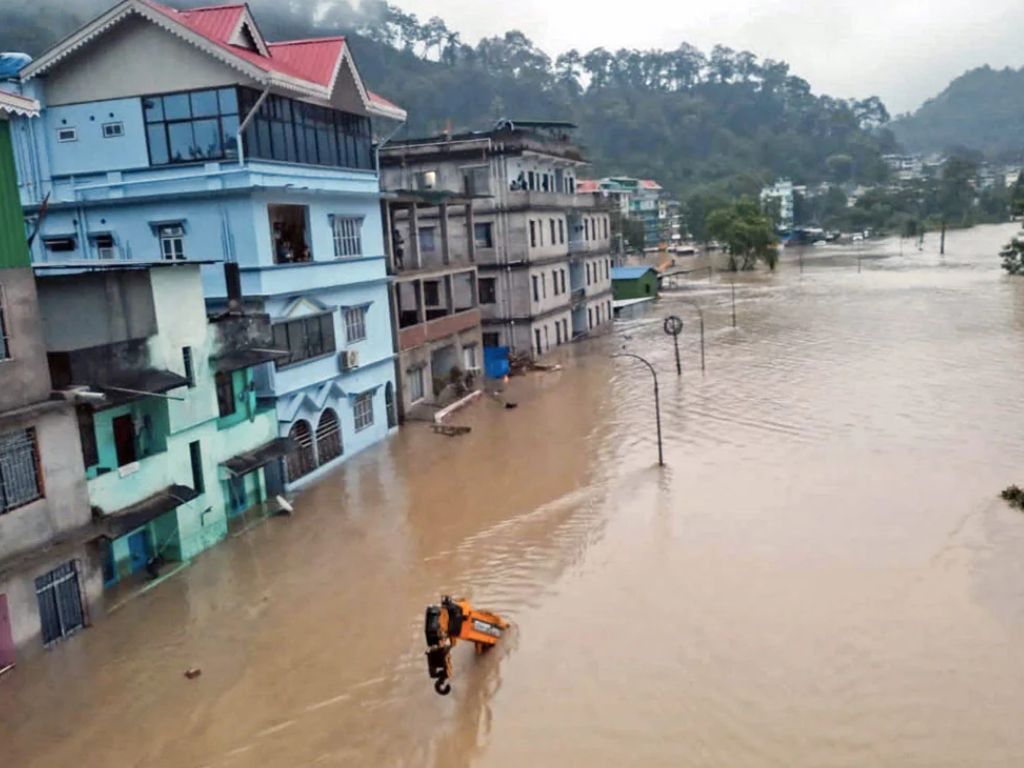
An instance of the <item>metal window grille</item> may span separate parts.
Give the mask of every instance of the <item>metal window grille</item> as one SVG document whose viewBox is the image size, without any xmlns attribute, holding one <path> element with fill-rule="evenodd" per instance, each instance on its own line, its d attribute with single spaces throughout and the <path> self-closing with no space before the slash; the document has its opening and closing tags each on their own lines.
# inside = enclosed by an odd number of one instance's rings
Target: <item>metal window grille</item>
<svg viewBox="0 0 1024 768">
<path fill-rule="evenodd" d="M 69 561 L 35 580 L 35 587 L 39 608 L 44 646 L 48 646 L 63 638 L 85 627 L 85 614 L 81 600 L 77 569 L 74 561 Z"/>
<path fill-rule="evenodd" d="M 355 426 L 356 431 L 360 431 L 373 425 L 374 421 L 372 392 L 356 396 L 353 407 Z"/>
<path fill-rule="evenodd" d="M 340 425 L 336 412 L 330 408 L 323 412 L 317 427 L 316 437 L 318 460 L 321 466 L 341 456 L 343 452 Z"/>
<path fill-rule="evenodd" d="M 362 307 L 350 308 L 345 310 L 346 339 L 350 343 L 366 339 L 367 334 L 365 318 L 366 314 L 366 308 Z"/>
<path fill-rule="evenodd" d="M 334 216 L 332 222 L 335 254 L 336 258 L 362 256 L 361 236 L 362 217 Z"/>
<path fill-rule="evenodd" d="M 299 421 L 291 428 L 289 435 L 295 446 L 287 456 L 286 462 L 287 466 L 287 473 L 290 480 L 295 480 L 313 471 L 316 467 L 316 463 L 313 434 L 307 422 Z"/>
<path fill-rule="evenodd" d="M 5 306 L 5 296 L 3 286 L 0 284 L 0 360 L 10 359 L 11 355 L 6 319 L 4 314 Z"/>
<path fill-rule="evenodd" d="M 0 434 L 0 515 L 36 500 L 43 496 L 39 473 L 39 461 L 35 430 L 31 428 Z"/>
</svg>

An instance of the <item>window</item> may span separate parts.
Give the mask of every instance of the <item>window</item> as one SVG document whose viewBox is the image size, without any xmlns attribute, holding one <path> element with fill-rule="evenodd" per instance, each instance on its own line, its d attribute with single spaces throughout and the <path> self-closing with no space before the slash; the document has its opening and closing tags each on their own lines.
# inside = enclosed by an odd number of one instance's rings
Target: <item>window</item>
<svg viewBox="0 0 1024 768">
<path fill-rule="evenodd" d="M 71 236 L 43 237 L 43 244 L 47 251 L 54 252 L 72 252 L 76 250 L 76 239 L 72 234 Z"/>
<path fill-rule="evenodd" d="M 288 435 L 292 442 L 292 448 L 286 458 L 286 466 L 288 479 L 292 481 L 296 480 L 316 469 L 314 438 L 309 425 L 306 421 L 299 420 L 291 428 Z"/>
<path fill-rule="evenodd" d="M 265 99 L 245 130 L 244 137 L 246 153 L 249 158 L 334 167 L 369 169 L 373 167 L 369 118 L 292 100 L 282 96 L 272 95 Z M 255 106 L 261 95 L 260 91 L 241 87 L 237 92 L 243 114 L 250 112 Z M 237 122 L 230 124 L 232 137 L 237 131 Z"/>
<path fill-rule="evenodd" d="M 334 252 L 336 258 L 362 256 L 361 240 L 361 229 L 363 222 L 363 217 L 340 216 L 331 216 L 331 223 L 334 241 Z"/>
<path fill-rule="evenodd" d="M 307 237 L 308 208 L 302 205 L 269 205 L 268 210 L 271 232 L 274 264 L 304 263 L 313 260 Z"/>
<path fill-rule="evenodd" d="M 194 367 L 192 348 L 187 346 L 182 348 L 182 353 L 184 372 L 184 376 L 188 381 L 188 385 L 190 388 L 195 386 L 196 382 L 195 380 Z"/>
<path fill-rule="evenodd" d="M 584 240 L 589 241 L 590 239 L 590 222 L 589 218 L 584 219 Z"/>
<path fill-rule="evenodd" d="M 408 370 L 410 402 L 415 403 L 424 398 L 424 367 L 418 367 Z"/>
<path fill-rule="evenodd" d="M 346 342 L 353 343 L 367 339 L 366 324 L 366 319 L 367 307 L 354 307 L 344 309 L 344 317 L 346 332 Z"/>
<path fill-rule="evenodd" d="M 103 138 L 116 138 L 124 136 L 124 127 L 122 122 L 110 122 L 102 125 Z"/>
<path fill-rule="evenodd" d="M 566 272 L 563 268 L 560 273 L 561 277 L 561 292 L 564 294 L 566 291 Z"/>
<path fill-rule="evenodd" d="M 562 219 L 558 219 L 558 229 L 559 237 L 558 241 L 561 245 L 565 243 L 565 221 Z"/>
<path fill-rule="evenodd" d="M 422 191 L 428 191 L 436 188 L 438 181 L 438 175 L 436 170 L 429 170 L 427 171 L 419 171 L 414 174 L 415 182 L 415 189 Z"/>
<path fill-rule="evenodd" d="M 321 466 L 330 462 L 341 456 L 343 451 L 339 421 L 336 412 L 328 407 L 321 416 L 316 431 L 316 438 L 318 462 Z"/>
<path fill-rule="evenodd" d="M 485 347 L 500 347 L 500 333 L 489 332 L 489 333 L 482 333 L 482 340 Z"/>
<path fill-rule="evenodd" d="M 419 229 L 419 246 L 422 253 L 432 253 L 436 251 L 436 227 L 423 227 Z"/>
<path fill-rule="evenodd" d="M 4 360 L 11 359 L 10 340 L 7 329 L 7 325 L 4 312 L 4 302 L 5 298 L 2 285 L 0 285 L 0 360 Z"/>
<path fill-rule="evenodd" d="M 493 224 L 489 222 L 483 223 L 474 223 L 474 242 L 476 247 L 481 248 L 493 248 Z"/>
<path fill-rule="evenodd" d="M 117 463 L 118 468 L 127 466 L 137 461 L 138 457 L 137 450 L 135 424 L 130 413 L 113 418 L 112 425 Z"/>
<path fill-rule="evenodd" d="M 603 218 L 603 235 L 604 239 L 609 239 L 609 221 L 607 217 Z"/>
<path fill-rule="evenodd" d="M 217 372 L 215 376 L 215 384 L 218 406 L 219 416 L 222 418 L 233 415 L 236 411 L 236 402 L 233 377 L 231 372 Z"/>
<path fill-rule="evenodd" d="M 98 233 L 90 236 L 91 243 L 96 252 L 97 259 L 112 259 L 116 258 L 116 244 L 113 235 L 109 233 Z"/>
<path fill-rule="evenodd" d="M 528 171 L 528 185 L 529 190 L 536 190 L 536 179 L 534 171 Z"/>
<path fill-rule="evenodd" d="M 465 182 L 466 194 L 472 196 L 490 195 L 491 191 L 490 186 L 490 168 L 486 165 L 481 165 L 463 169 L 463 177 Z"/>
<path fill-rule="evenodd" d="M 530 238 L 530 246 L 535 248 L 537 245 L 536 222 L 532 220 L 529 222 Z"/>
<path fill-rule="evenodd" d="M 167 224 L 157 226 L 157 234 L 159 239 L 162 259 L 171 261 L 184 260 L 185 258 L 183 243 L 184 233 L 184 227 L 180 224 Z"/>
<path fill-rule="evenodd" d="M 562 320 L 563 327 L 563 336 L 567 343 L 570 339 L 568 324 L 568 320 L 564 319 Z"/>
<path fill-rule="evenodd" d="M 201 162 L 214 160 L 233 159 L 238 156 L 237 135 L 239 124 L 239 113 L 237 93 L 233 87 L 146 97 L 142 99 L 151 165 L 160 165 Z"/>
<path fill-rule="evenodd" d="M 591 265 L 588 261 L 585 265 L 586 273 L 586 284 L 589 286 L 591 283 Z"/>
<path fill-rule="evenodd" d="M 43 497 L 38 450 L 35 429 L 30 428 L 0 433 L 0 514 L 5 514 L 18 507 L 23 506 Z"/>
<path fill-rule="evenodd" d="M 333 353 L 336 349 L 335 342 L 333 313 L 321 314 L 273 324 L 274 349 L 289 350 L 289 355 L 275 361 L 278 369 Z"/>
<path fill-rule="evenodd" d="M 562 345 L 562 326 L 560 322 L 556 322 L 556 345 Z"/>
<path fill-rule="evenodd" d="M 77 130 L 73 127 L 58 128 L 57 134 L 58 142 L 64 143 L 77 141 Z"/>
<path fill-rule="evenodd" d="M 496 303 L 496 278 L 478 278 L 478 284 L 479 300 L 481 304 L 492 304 Z"/>
<path fill-rule="evenodd" d="M 77 569 L 74 561 L 68 561 L 57 568 L 35 579 L 34 584 L 37 598 L 43 645 L 48 646 L 76 632 L 85 626 L 85 616 L 82 606 Z"/>
<path fill-rule="evenodd" d="M 373 405 L 373 392 L 361 394 L 355 397 L 353 407 L 355 428 L 357 432 L 372 426 L 374 422 Z"/>
<path fill-rule="evenodd" d="M 556 222 L 553 218 L 549 220 L 550 238 L 550 244 L 557 244 L 557 235 Z"/>
<path fill-rule="evenodd" d="M 534 330 L 535 339 L 535 343 L 536 353 L 540 354 L 543 352 L 541 336 L 541 332 L 539 328 Z"/>
<path fill-rule="evenodd" d="M 99 461 L 94 416 L 92 407 L 85 404 L 78 404 L 76 408 L 76 413 L 84 466 L 88 468 L 97 465 Z"/>
<path fill-rule="evenodd" d="M 423 293 L 425 306 L 429 308 L 436 308 L 441 306 L 441 297 L 440 281 L 436 280 L 428 280 L 423 282 Z"/>
<path fill-rule="evenodd" d="M 547 279 L 546 281 L 547 274 L 545 273 L 540 274 L 541 280 L 542 297 L 546 299 L 547 297 Z"/>
<path fill-rule="evenodd" d="M 588 308 L 588 328 L 591 329 L 594 327 L 593 312 L 592 308 Z"/>
<path fill-rule="evenodd" d="M 466 345 L 463 349 L 464 365 L 466 371 L 479 369 L 479 364 L 476 344 Z"/>
<path fill-rule="evenodd" d="M 532 285 L 533 299 L 536 303 L 540 301 L 539 286 L 539 280 L 537 275 L 533 275 L 531 279 L 532 279 Z"/>
<path fill-rule="evenodd" d="M 610 260 L 606 258 L 605 263 L 605 279 L 608 280 L 610 279 Z"/>
<path fill-rule="evenodd" d="M 202 494 L 205 492 L 205 479 L 203 469 L 203 464 L 201 446 L 201 441 L 192 441 L 189 446 L 190 459 L 193 487 L 197 493 Z"/>
</svg>

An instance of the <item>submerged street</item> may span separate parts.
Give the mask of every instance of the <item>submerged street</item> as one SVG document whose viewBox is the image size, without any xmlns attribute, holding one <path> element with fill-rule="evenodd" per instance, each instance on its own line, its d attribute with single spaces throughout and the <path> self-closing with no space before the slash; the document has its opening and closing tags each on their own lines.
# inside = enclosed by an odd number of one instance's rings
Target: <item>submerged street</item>
<svg viewBox="0 0 1024 768">
<path fill-rule="evenodd" d="M 661 766 L 990 766 L 1024 764 L 1024 517 L 997 497 L 1004 486 L 1024 480 L 1024 282 L 1003 276 L 997 255 L 1015 225 L 950 233 L 944 258 L 932 233 L 919 253 L 913 241 L 890 241 L 806 249 L 802 274 L 794 251 L 785 251 L 779 271 L 737 277 L 737 329 L 731 329 L 729 275 L 665 295 L 646 316 L 616 322 L 613 334 L 573 346 L 560 371 L 534 373 L 510 383 L 513 411 L 486 397 L 453 419 L 473 433 L 449 440 L 415 423 L 294 499 L 295 516 L 268 520 L 202 555 L 186 569 L 0 681 L 0 764 L 36 768 L 78 765 L 200 767 L 628 765 Z M 487 657 L 458 646 L 450 697 L 437 697 L 425 671 L 422 609 L 444 594 L 463 595 L 513 621 L 514 631 Z M 659 371 L 667 467 L 658 470 L 650 376 L 640 364 L 608 356 L 623 349 L 648 357 Z M 668 313 L 683 316 L 684 376 L 679 380 L 662 321 Z M 682 298 L 703 306 L 707 325 L 707 375 L 701 378 L 696 313 Z"/>
</svg>

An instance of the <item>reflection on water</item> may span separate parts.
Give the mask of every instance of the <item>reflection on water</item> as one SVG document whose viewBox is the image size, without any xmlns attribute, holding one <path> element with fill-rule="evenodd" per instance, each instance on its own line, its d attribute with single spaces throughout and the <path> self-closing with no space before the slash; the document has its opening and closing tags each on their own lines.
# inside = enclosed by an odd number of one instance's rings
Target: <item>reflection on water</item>
<svg viewBox="0 0 1024 768">
<path fill-rule="evenodd" d="M 1020 384 L 1024 377 L 1024 283 L 1001 276 L 996 255 L 1012 228 L 951 233 L 944 258 L 930 241 L 920 253 L 911 241 L 821 248 L 787 253 L 778 273 L 737 276 L 737 330 L 730 327 L 730 277 L 695 282 L 680 296 L 666 295 L 652 314 L 617 325 L 614 335 L 574 346 L 562 371 L 514 381 L 515 411 L 484 400 L 463 416 L 473 433 L 449 440 L 414 425 L 298 498 L 293 519 L 272 520 L 205 555 L 177 576 L 0 684 L 0 748 L 4 765 L 233 766 L 455 766 L 584 765 L 707 766 L 1024 765 L 1024 737 L 1017 723 L 1024 702 L 1024 519 L 997 500 L 997 491 L 1024 473 Z M 437 698 L 425 673 L 422 609 L 445 592 L 465 596 L 512 619 L 515 630 L 494 653 L 475 658 L 470 647 L 456 648 L 453 695 Z M 607 356 L 624 348 L 649 357 L 660 372 L 667 468 L 657 469 L 650 379 L 643 367 Z M 671 311 L 684 317 L 684 376 L 679 380 L 660 319 Z M 708 336 L 708 375 L 700 377 L 696 315 L 683 297 L 704 306 Z M 204 671 L 194 682 L 181 675 L 191 665 Z"/>
</svg>

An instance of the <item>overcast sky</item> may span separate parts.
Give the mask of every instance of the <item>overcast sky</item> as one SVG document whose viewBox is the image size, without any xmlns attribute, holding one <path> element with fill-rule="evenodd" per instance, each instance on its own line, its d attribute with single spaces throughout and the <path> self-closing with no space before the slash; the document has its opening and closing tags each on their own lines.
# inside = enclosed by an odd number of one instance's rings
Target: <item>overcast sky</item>
<svg viewBox="0 0 1024 768">
<path fill-rule="evenodd" d="M 880 95 L 893 115 L 914 109 L 965 70 L 985 63 L 997 68 L 1024 66 L 1024 0 L 751 0 L 635 0 L 612 2 L 597 0 L 517 0 L 503 3 L 486 0 L 392 0 L 396 5 L 425 19 L 438 14 L 468 42 L 518 27 L 552 56 L 572 48 L 673 48 L 685 40 L 708 52 L 716 42 L 789 62 L 793 72 L 809 81 L 815 91 L 843 98 Z"/>
</svg>

